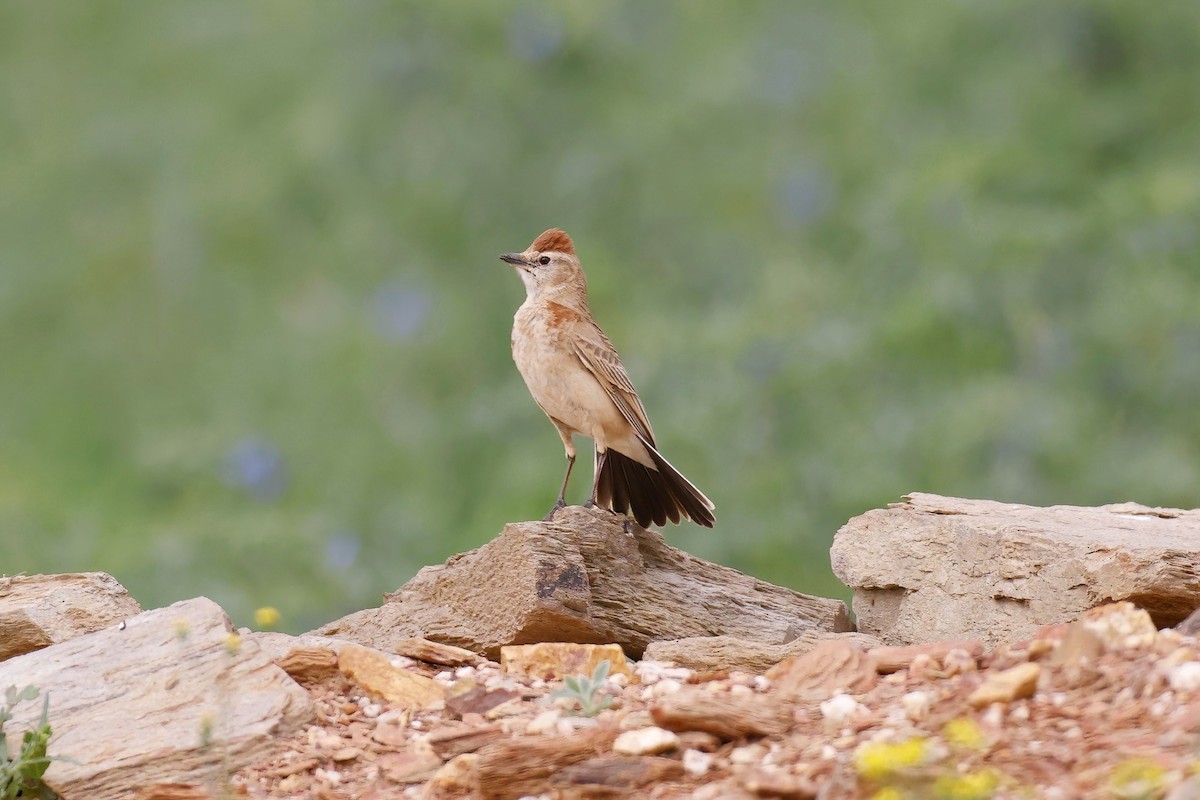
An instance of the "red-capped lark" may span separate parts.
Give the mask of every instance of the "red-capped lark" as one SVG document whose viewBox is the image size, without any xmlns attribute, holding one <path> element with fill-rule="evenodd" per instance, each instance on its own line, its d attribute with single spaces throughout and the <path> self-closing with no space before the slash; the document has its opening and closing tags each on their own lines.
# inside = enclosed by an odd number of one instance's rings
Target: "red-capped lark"
<svg viewBox="0 0 1200 800">
<path fill-rule="evenodd" d="M 555 426 L 565 446 L 567 468 L 558 497 L 546 520 L 566 505 L 564 497 L 576 456 L 572 435 L 580 434 L 594 439 L 594 479 L 590 504 L 622 514 L 630 513 L 642 527 L 687 519 L 709 528 L 715 523 L 714 504 L 659 453 L 647 413 L 613 345 L 594 320 L 588 305 L 586 279 L 570 238 L 563 230 L 551 229 L 539 235 L 524 252 L 501 254 L 500 259 L 514 266 L 526 289 L 527 297 L 515 315 L 511 342 L 514 360 L 536 403 Z"/>
</svg>

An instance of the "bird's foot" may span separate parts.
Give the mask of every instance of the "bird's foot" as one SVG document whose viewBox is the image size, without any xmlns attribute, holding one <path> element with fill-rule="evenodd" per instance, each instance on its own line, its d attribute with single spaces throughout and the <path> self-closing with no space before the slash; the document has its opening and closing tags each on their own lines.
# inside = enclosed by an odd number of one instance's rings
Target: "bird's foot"
<svg viewBox="0 0 1200 800">
<path fill-rule="evenodd" d="M 593 508 L 596 504 L 594 498 L 589 498 L 583 505 L 583 507 L 589 509 Z"/>
<path fill-rule="evenodd" d="M 623 523 L 624 533 L 628 536 L 633 536 L 633 522 L 630 518 L 626 517 Z"/>
<path fill-rule="evenodd" d="M 543 518 L 543 522 L 551 522 L 559 511 L 564 508 L 566 505 L 564 498 L 560 497 L 556 502 L 548 514 Z"/>
</svg>

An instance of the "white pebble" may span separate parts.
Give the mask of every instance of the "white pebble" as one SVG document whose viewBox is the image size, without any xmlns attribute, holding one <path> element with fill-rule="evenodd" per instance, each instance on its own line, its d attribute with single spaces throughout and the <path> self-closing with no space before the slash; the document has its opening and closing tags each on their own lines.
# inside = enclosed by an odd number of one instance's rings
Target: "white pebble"
<svg viewBox="0 0 1200 800">
<path fill-rule="evenodd" d="M 934 698 L 930 692 L 922 691 L 915 691 L 905 694 L 901 699 L 901 703 L 904 709 L 905 715 L 909 720 L 916 722 L 927 718 L 931 710 Z"/>
<path fill-rule="evenodd" d="M 473 678 L 476 674 L 476 668 L 473 666 L 462 666 L 454 671 L 454 676 L 458 679 L 462 679 Z"/>
<path fill-rule="evenodd" d="M 819 708 L 824 719 L 834 726 L 839 726 L 850 718 L 859 707 L 859 703 L 852 697 L 846 694 L 838 694 L 827 700 L 820 703 Z"/>
<path fill-rule="evenodd" d="M 707 773 L 711 766 L 714 758 L 712 754 L 693 749 L 689 749 L 684 752 L 682 759 L 682 765 L 685 772 L 694 777 L 700 777 Z"/>
<path fill-rule="evenodd" d="M 340 772 L 333 770 L 325 770 L 317 767 L 313 773 L 317 780 L 327 783 L 335 785 L 341 782 L 342 776 Z"/>
<path fill-rule="evenodd" d="M 674 733 L 658 727 L 653 726 L 634 730 L 626 731 L 618 736 L 613 743 L 612 747 L 614 752 L 621 754 L 634 756 L 659 754 L 677 748 L 679 744 L 679 737 Z"/>
<path fill-rule="evenodd" d="M 1200 662 L 1194 661 L 1189 661 L 1179 664 L 1171 669 L 1168 677 L 1171 688 L 1178 692 L 1191 692 L 1200 689 Z"/>
<path fill-rule="evenodd" d="M 753 695 L 754 691 L 750 686 L 738 684 L 736 684 L 730 687 L 730 694 L 734 696 L 746 696 Z"/>
<path fill-rule="evenodd" d="M 666 678 L 659 681 L 654 687 L 653 696 L 660 697 L 676 693 L 682 688 L 682 684 L 678 680 Z"/>
<path fill-rule="evenodd" d="M 558 721 L 561 717 L 561 713 L 557 710 L 548 710 L 540 713 L 531 720 L 526 728 L 526 732 L 530 734 L 545 734 L 555 730 L 557 726 Z"/>
<path fill-rule="evenodd" d="M 369 719 L 374 719 L 379 717 L 382 712 L 382 705 L 374 703 L 369 703 L 361 708 L 363 716 Z"/>
<path fill-rule="evenodd" d="M 764 675 L 756 675 L 754 678 L 754 689 L 760 692 L 765 692 L 769 690 L 771 686 L 771 680 Z"/>
</svg>

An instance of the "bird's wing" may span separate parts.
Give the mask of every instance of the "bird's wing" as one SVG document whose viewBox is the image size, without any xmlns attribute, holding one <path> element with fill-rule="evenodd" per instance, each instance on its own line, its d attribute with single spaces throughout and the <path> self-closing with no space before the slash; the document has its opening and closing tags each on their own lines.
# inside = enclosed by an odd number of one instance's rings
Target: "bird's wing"
<svg viewBox="0 0 1200 800">
<path fill-rule="evenodd" d="M 626 371 L 614 346 L 600 328 L 593 323 L 576 325 L 572 339 L 576 354 L 587 369 L 593 374 L 637 434 L 643 438 L 651 447 L 655 446 L 653 432 L 645 409 Z"/>
</svg>

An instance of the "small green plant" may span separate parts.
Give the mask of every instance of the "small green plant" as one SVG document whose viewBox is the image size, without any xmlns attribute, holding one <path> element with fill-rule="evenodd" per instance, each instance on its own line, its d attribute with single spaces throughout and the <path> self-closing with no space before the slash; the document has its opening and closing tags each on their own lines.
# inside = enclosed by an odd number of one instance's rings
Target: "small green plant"
<svg viewBox="0 0 1200 800">
<path fill-rule="evenodd" d="M 579 715 L 592 718 L 613 704 L 613 699 L 603 693 L 610 667 L 609 661 L 601 661 L 595 668 L 590 678 L 583 675 L 565 677 L 563 688 L 552 693 L 551 697 L 573 699 L 579 710 Z"/>
<path fill-rule="evenodd" d="M 0 710 L 0 800 L 15 800 L 19 798 L 35 798 L 49 800 L 58 796 L 41 781 L 52 759 L 47 754 L 47 745 L 52 732 L 48 721 L 49 693 L 44 696 L 41 715 L 36 727 L 25 733 L 19 751 L 14 754 L 10 752 L 6 735 L 3 730 L 5 723 L 12 719 L 12 710 L 18 703 L 35 700 L 40 692 L 35 686 L 27 686 L 22 689 L 11 686 L 5 691 L 5 704 Z"/>
</svg>

